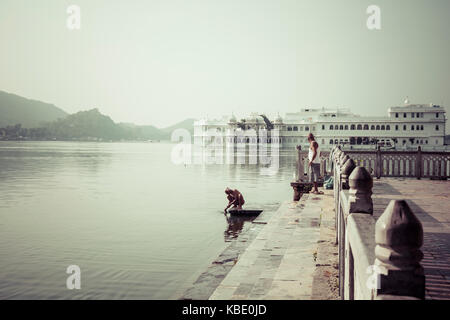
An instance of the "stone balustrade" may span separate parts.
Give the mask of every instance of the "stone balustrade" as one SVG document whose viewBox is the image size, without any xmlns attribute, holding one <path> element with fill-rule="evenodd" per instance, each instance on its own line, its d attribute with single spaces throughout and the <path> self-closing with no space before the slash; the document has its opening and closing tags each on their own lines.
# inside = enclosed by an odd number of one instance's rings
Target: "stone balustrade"
<svg viewBox="0 0 450 320">
<path fill-rule="evenodd" d="M 382 151 L 379 146 L 377 150 L 348 150 L 342 151 L 341 146 L 336 146 L 330 151 L 321 151 L 319 156 L 321 164 L 320 169 L 321 178 L 331 174 L 336 165 L 343 170 L 342 183 L 342 189 L 348 189 L 348 177 L 352 170 L 357 166 L 364 167 L 372 177 L 376 177 L 378 179 L 382 177 L 414 177 L 418 179 L 425 178 L 444 180 L 450 178 L 450 152 L 422 151 L 420 145 L 416 151 L 404 151 L 390 150 Z M 308 150 L 302 150 L 301 146 L 297 146 L 297 170 L 296 175 L 297 179 L 290 184 L 294 190 L 294 201 L 298 201 L 303 193 L 308 192 L 312 187 L 306 183 L 309 169 L 307 164 L 308 162 Z M 353 161 L 348 163 L 349 158 Z"/>
<path fill-rule="evenodd" d="M 377 178 L 384 177 L 407 177 L 441 179 L 445 179 L 450 178 L 450 152 L 422 151 L 420 145 L 416 151 L 381 150 L 379 146 L 377 150 L 347 150 L 341 155 L 343 159 L 347 156 L 353 159 L 355 165 L 365 167 L 371 175 Z M 308 150 L 302 150 L 297 146 L 298 154 L 298 178 L 308 175 L 308 168 L 304 164 L 308 162 Z M 321 163 L 321 173 L 323 176 L 331 173 L 330 164 L 330 151 L 321 151 L 320 157 Z M 339 158 L 339 165 L 342 165 L 346 160 Z M 339 149 L 339 146 L 332 149 Z"/>
<path fill-rule="evenodd" d="M 392 200 L 386 208 L 383 214 L 377 220 L 372 216 L 373 212 L 372 192 L 373 180 L 372 175 L 366 167 L 360 166 L 351 153 L 344 152 L 336 146 L 331 152 L 330 158 L 333 163 L 335 206 L 337 234 L 336 239 L 339 249 L 339 287 L 341 298 L 350 300 L 357 299 L 400 299 L 424 299 L 425 293 L 425 281 L 424 272 L 420 262 L 423 256 L 421 249 L 423 238 L 423 230 L 421 224 L 404 200 Z M 373 174 L 379 174 L 383 170 L 376 169 Z"/>
</svg>

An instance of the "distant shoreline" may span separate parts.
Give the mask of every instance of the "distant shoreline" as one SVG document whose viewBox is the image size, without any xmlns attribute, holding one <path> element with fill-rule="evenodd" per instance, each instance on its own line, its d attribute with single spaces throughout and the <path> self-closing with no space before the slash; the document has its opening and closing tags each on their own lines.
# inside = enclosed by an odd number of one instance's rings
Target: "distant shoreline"
<svg viewBox="0 0 450 320">
<path fill-rule="evenodd" d="M 60 139 L 19 139 L 21 138 L 15 139 L 1 139 L 0 137 L 0 142 L 93 142 L 110 143 L 125 142 L 123 143 L 129 142 L 133 142 L 154 143 L 171 143 L 171 141 L 169 140 L 110 140 L 88 139 L 66 139 L 68 140 Z"/>
</svg>

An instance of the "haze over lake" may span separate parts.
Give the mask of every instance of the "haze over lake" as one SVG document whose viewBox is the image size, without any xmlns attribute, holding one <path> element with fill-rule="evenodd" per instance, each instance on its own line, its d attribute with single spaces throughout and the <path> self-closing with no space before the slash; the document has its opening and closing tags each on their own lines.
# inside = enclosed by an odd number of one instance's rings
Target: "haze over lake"
<svg viewBox="0 0 450 320">
<path fill-rule="evenodd" d="M 228 225 L 222 211 L 227 202 L 223 191 L 226 186 L 237 188 L 244 194 L 247 207 L 274 211 L 280 202 L 290 198 L 292 190 L 289 184 L 295 168 L 295 151 L 281 154 L 279 171 L 273 176 L 260 175 L 259 165 L 174 165 L 169 158 L 174 144 L 134 143 L 44 142 L 1 142 L 0 147 L 0 269 L 0 299 L 172 299 L 176 293 L 191 282 L 214 260 L 233 238 L 226 233 Z M 78 265 L 81 269 L 81 290 L 67 290 L 66 285 L 68 265 Z M 244 223 L 244 232 L 252 223 Z"/>
</svg>

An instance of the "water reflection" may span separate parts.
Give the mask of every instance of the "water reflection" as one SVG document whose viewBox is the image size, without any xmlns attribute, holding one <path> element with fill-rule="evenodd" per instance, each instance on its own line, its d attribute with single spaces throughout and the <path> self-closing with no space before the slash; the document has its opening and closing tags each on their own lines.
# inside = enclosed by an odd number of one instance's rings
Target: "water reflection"
<svg viewBox="0 0 450 320">
<path fill-rule="evenodd" d="M 239 216 L 232 216 L 228 214 L 224 214 L 225 218 L 227 222 L 228 226 L 224 233 L 224 239 L 227 243 L 237 238 L 242 231 L 244 227 L 245 222 L 249 222 L 253 221 L 256 217 L 256 216 L 243 217 Z"/>
<path fill-rule="evenodd" d="M 191 149 L 191 153 L 187 152 L 183 160 L 188 163 L 200 165 L 205 164 L 224 164 L 241 165 L 243 164 L 258 165 L 262 167 L 266 167 L 270 166 L 274 163 L 279 162 L 282 166 L 282 162 L 286 155 L 296 156 L 295 148 L 278 149 L 274 150 L 268 149 L 267 152 L 259 152 L 254 150 L 246 149 L 237 151 L 235 150 L 212 150 L 208 148 L 204 148 L 200 147 Z"/>
<path fill-rule="evenodd" d="M 271 157 L 276 157 L 276 160 L 273 160 L 268 164 L 261 163 L 258 158 L 257 163 L 251 163 L 249 153 L 247 150 L 242 156 L 243 163 L 237 163 L 237 154 L 230 154 L 225 153 L 217 158 L 211 157 L 206 149 L 199 149 L 194 154 L 194 161 L 188 166 L 195 167 L 200 167 L 203 174 L 209 174 L 213 171 L 226 171 L 229 175 L 230 178 L 239 181 L 247 180 L 251 179 L 252 181 L 261 182 L 266 180 L 268 175 L 277 180 L 286 179 L 286 175 L 293 178 L 292 174 L 296 172 L 296 153 L 289 149 L 281 150 L 275 154 L 270 154 Z M 234 158 L 234 159 L 231 163 L 223 159 L 230 156 Z"/>
</svg>

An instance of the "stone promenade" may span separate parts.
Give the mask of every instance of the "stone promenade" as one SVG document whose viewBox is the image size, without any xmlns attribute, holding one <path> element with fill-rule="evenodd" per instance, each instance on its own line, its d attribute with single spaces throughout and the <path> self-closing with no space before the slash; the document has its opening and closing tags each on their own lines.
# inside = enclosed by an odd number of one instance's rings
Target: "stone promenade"
<svg viewBox="0 0 450 320">
<path fill-rule="evenodd" d="M 374 217 L 378 218 L 383 212 L 391 199 L 404 199 L 421 222 L 424 230 L 424 243 L 422 249 L 424 254 L 424 258 L 421 262 L 425 270 L 426 282 L 426 299 L 450 299 L 450 182 L 425 179 L 420 180 L 409 178 L 383 178 L 374 180 L 373 193 L 372 197 L 374 205 Z"/>
<path fill-rule="evenodd" d="M 267 299 L 282 300 L 301 299 L 308 300 L 312 298 L 313 292 L 313 280 L 316 273 L 316 263 L 318 252 L 318 243 L 321 238 L 321 229 L 319 225 L 325 201 L 330 202 L 328 208 L 332 207 L 332 194 L 321 195 L 305 194 L 299 202 L 284 202 L 239 258 L 231 270 L 208 299 L 214 300 L 251 299 Z M 326 287 L 324 290 L 329 291 Z"/>
</svg>

